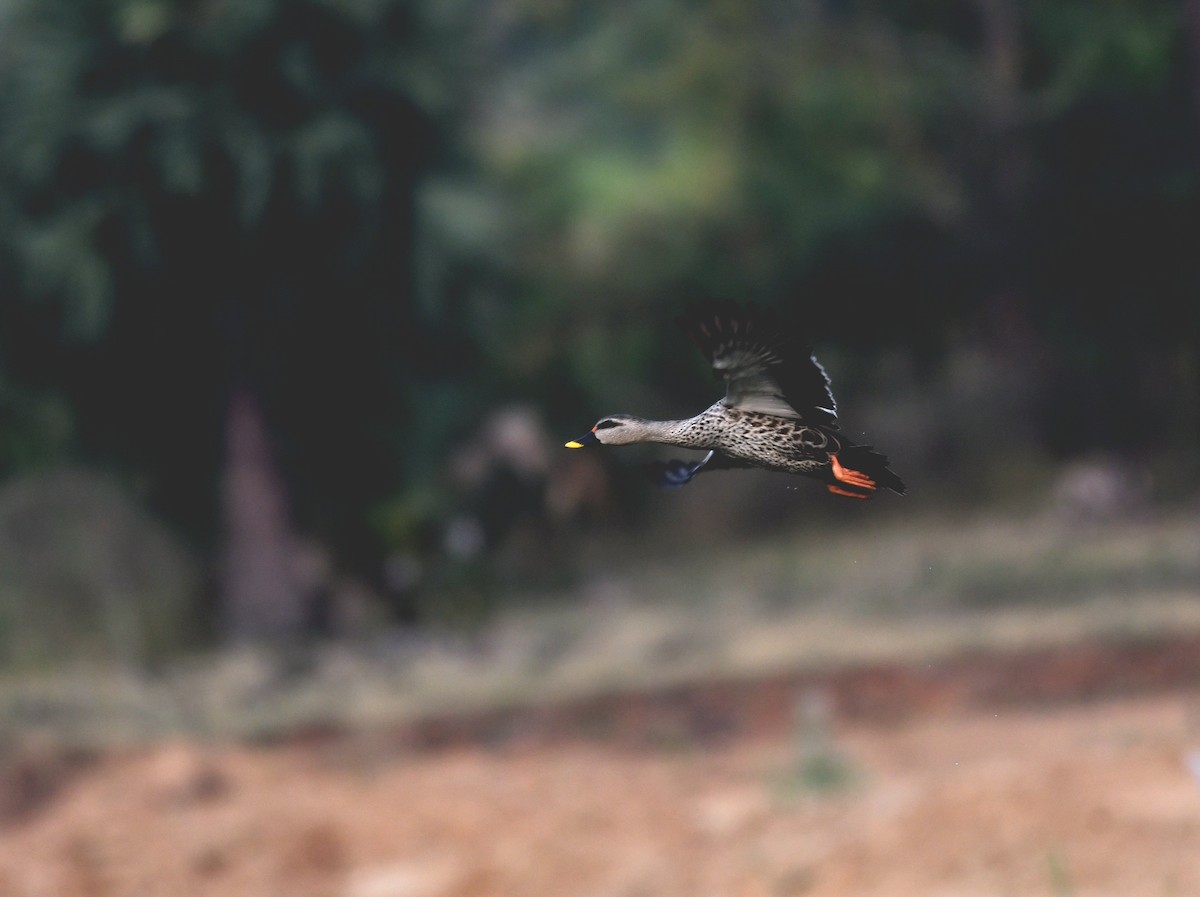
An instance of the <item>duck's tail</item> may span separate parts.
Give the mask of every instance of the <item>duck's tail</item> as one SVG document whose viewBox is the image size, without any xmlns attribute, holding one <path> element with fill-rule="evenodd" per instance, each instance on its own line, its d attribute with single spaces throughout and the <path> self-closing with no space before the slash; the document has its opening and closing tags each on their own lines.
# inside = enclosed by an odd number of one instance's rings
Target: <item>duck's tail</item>
<svg viewBox="0 0 1200 897">
<path fill-rule="evenodd" d="M 866 498 L 879 487 L 887 488 L 900 495 L 906 495 L 906 488 L 902 480 L 891 470 L 886 456 L 865 445 L 845 445 L 836 453 L 831 455 L 831 466 L 828 486 L 833 493 L 859 498 Z"/>
</svg>

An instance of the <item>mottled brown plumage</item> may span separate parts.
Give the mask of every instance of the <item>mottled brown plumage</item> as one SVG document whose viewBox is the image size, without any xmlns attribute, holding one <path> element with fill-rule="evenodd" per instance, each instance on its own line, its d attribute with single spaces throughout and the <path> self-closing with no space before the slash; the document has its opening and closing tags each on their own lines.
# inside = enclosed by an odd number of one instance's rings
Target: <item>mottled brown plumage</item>
<svg viewBox="0 0 1200 897">
<path fill-rule="evenodd" d="M 726 396 L 696 416 L 683 420 L 657 421 L 625 415 L 611 415 L 599 421 L 587 435 L 566 445 L 575 449 L 594 442 L 612 445 L 651 442 L 709 451 L 700 462 L 671 461 L 659 466 L 659 479 L 664 485 L 681 486 L 702 470 L 752 466 L 824 480 L 831 493 L 865 499 L 881 486 L 904 495 L 904 484 L 888 465 L 888 459 L 868 446 L 851 443 L 840 432 L 829 378 L 807 345 L 780 325 L 776 318 L 757 306 L 713 303 L 692 308 L 679 322 L 713 367 L 714 374 L 726 380 Z"/>
</svg>

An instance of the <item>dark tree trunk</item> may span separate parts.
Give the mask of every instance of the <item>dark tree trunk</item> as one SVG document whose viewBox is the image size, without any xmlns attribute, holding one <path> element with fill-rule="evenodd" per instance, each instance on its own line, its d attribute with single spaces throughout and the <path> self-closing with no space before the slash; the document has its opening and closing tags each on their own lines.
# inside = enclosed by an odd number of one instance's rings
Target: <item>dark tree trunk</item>
<svg viewBox="0 0 1200 897">
<path fill-rule="evenodd" d="M 1197 116 L 1200 119 L 1200 0 L 1190 0 L 1187 5 L 1188 33 L 1190 48 L 1192 79 L 1192 96 Z"/>
<path fill-rule="evenodd" d="M 226 462 L 221 486 L 225 543 L 222 574 L 223 626 L 229 641 L 263 640 L 283 643 L 299 637 L 305 620 L 303 596 L 295 577 L 292 562 L 296 545 L 288 514 L 285 485 L 271 448 L 269 435 L 259 403 L 251 391 L 242 388 L 233 394 L 227 413 Z"/>
</svg>

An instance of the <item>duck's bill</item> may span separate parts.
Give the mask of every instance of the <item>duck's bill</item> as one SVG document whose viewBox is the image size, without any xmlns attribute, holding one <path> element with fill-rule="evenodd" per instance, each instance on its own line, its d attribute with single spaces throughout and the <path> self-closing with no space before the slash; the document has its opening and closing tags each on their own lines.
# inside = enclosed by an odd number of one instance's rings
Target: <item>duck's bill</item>
<svg viewBox="0 0 1200 897">
<path fill-rule="evenodd" d="M 573 449 L 584 448 L 582 447 L 599 442 L 595 433 L 590 431 L 577 439 L 565 443 L 565 447 Z"/>
</svg>

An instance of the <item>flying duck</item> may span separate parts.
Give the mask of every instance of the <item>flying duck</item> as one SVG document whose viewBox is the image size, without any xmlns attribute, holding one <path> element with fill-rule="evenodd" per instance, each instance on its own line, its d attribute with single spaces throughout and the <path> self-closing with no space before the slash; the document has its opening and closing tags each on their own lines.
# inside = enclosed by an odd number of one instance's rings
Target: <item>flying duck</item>
<svg viewBox="0 0 1200 897">
<path fill-rule="evenodd" d="M 688 419 L 660 421 L 619 414 L 604 417 L 584 436 L 566 443 L 572 450 L 596 443 L 614 445 L 650 442 L 708 451 L 699 462 L 671 461 L 656 465 L 657 480 L 664 486 L 680 487 L 702 471 L 754 467 L 812 477 L 823 481 L 831 494 L 863 500 L 882 487 L 901 495 L 906 491 L 902 480 L 890 469 L 888 459 L 868 446 L 852 443 L 840 433 L 836 406 L 827 374 L 805 343 L 781 326 L 775 316 L 753 304 L 742 306 L 728 302 L 697 305 L 676 320 L 711 365 L 715 376 L 726 381 L 726 395 L 701 413 Z"/>
</svg>

